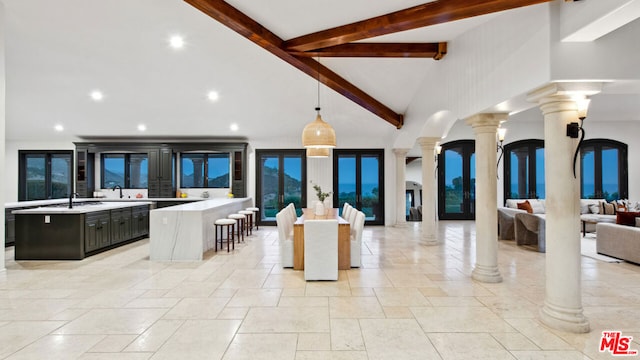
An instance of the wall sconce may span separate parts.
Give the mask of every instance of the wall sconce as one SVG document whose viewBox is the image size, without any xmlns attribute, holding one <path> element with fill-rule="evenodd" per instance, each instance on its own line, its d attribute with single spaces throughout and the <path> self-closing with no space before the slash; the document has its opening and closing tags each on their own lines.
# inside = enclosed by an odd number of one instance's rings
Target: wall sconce
<svg viewBox="0 0 640 360">
<path fill-rule="evenodd" d="M 574 178 L 576 178 L 576 164 L 581 145 L 584 140 L 585 136 L 585 131 L 582 125 L 585 118 L 586 120 L 589 105 L 591 100 L 585 97 L 580 99 L 574 100 L 576 101 L 578 117 L 581 123 L 574 122 L 567 124 L 566 135 L 571 138 L 578 138 L 580 134 L 580 139 L 576 149 L 574 153 L 573 162 L 573 170 Z"/>
<path fill-rule="evenodd" d="M 497 129 L 497 150 L 495 151 L 499 152 L 499 155 L 496 166 L 496 169 L 498 169 L 499 165 L 504 153 L 504 149 L 503 144 L 506 134 L 507 130 L 506 128 L 501 128 L 501 127 Z M 497 175 L 498 180 L 499 179 L 499 175 Z"/>
<path fill-rule="evenodd" d="M 436 164 L 434 172 L 434 176 L 437 176 L 438 166 L 438 158 L 441 153 L 442 149 L 442 146 L 438 145 L 435 146 L 435 151 L 434 160 L 435 164 Z"/>
</svg>

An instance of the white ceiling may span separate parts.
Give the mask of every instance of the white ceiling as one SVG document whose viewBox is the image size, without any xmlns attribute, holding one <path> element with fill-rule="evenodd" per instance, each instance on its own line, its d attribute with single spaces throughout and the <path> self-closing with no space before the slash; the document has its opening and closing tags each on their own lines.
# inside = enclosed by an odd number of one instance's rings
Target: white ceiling
<svg viewBox="0 0 640 360">
<path fill-rule="evenodd" d="M 313 79 L 180 0 L 4 0 L 6 24 L 7 117 L 6 138 L 10 140 L 72 140 L 82 137 L 140 136 L 136 125 L 143 123 L 148 129 L 143 136 L 155 137 L 180 136 L 243 137 L 254 140 L 293 136 L 298 137 L 304 125 L 315 117 L 317 83 Z M 231 4 L 285 39 L 421 4 L 424 0 L 383 1 L 357 0 L 292 1 L 288 0 L 250 1 L 230 0 Z M 403 114 L 423 80 L 423 69 L 436 63 L 430 59 L 335 59 L 320 59 L 324 64 L 397 112 Z M 321 86 L 321 103 L 323 118 L 334 126 L 339 134 L 391 138 L 396 131 L 394 127 L 331 90 Z M 387 36 L 375 40 L 423 42 L 451 40 L 495 15 L 480 17 Z M 168 38 L 175 33 L 184 36 L 187 43 L 185 49 L 175 50 L 168 47 Z M 100 102 L 91 101 L 88 93 L 99 88 L 106 97 Z M 213 104 L 205 97 L 210 90 L 218 91 L 220 99 Z M 61 123 L 66 131 L 57 134 L 52 128 Z M 240 130 L 233 133 L 229 128 L 230 123 L 238 123 Z"/>
<path fill-rule="evenodd" d="M 5 7 L 5 31 L 7 106 L 6 139 L 11 140 L 76 140 L 82 137 L 146 136 L 151 137 L 240 137 L 260 141 L 276 138 L 299 138 L 303 126 L 314 119 L 317 94 L 317 82 L 298 70 L 180 0 L 3 0 Z M 285 40 L 308 33 L 403 9 L 426 2 L 422 0 L 322 0 L 273 0 L 265 1 L 227 0 L 232 4 Z M 373 59 L 331 58 L 321 62 L 398 113 L 404 113 L 424 79 L 424 68 L 438 64 L 432 59 Z M 335 128 L 340 137 L 382 138 L 391 141 L 396 131 L 394 127 L 328 88 L 321 86 L 322 117 Z M 372 40 L 379 41 L 433 42 L 450 40 L 497 16 L 493 14 L 385 36 Z M 602 111 L 618 110 L 622 104 L 631 106 L 636 118 L 640 118 L 640 101 L 635 97 L 617 98 Z M 186 47 L 177 51 L 168 46 L 168 38 L 176 33 L 185 37 Z M 100 103 L 91 100 L 88 93 L 99 88 L 106 96 Z M 207 99 L 207 92 L 216 90 L 221 98 L 215 104 Z M 147 125 L 146 133 L 137 132 L 138 123 Z M 238 123 L 239 132 L 229 130 L 230 123 Z M 66 129 L 59 133 L 52 130 L 57 123 Z M 621 86 L 639 87 L 637 82 Z"/>
</svg>

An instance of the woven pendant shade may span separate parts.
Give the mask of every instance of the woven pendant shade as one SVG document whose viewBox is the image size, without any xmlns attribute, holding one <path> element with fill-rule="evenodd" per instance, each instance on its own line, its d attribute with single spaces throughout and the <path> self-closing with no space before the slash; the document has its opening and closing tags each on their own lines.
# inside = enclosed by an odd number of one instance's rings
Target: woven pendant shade
<svg viewBox="0 0 640 360">
<path fill-rule="evenodd" d="M 328 148 L 307 148 L 306 151 L 306 156 L 309 158 L 328 158 L 330 154 L 330 149 Z"/>
<path fill-rule="evenodd" d="M 319 113 L 313 122 L 306 125 L 302 133 L 302 143 L 305 148 L 332 148 L 336 147 L 336 137 L 334 129 L 327 123 L 323 121 Z"/>
</svg>

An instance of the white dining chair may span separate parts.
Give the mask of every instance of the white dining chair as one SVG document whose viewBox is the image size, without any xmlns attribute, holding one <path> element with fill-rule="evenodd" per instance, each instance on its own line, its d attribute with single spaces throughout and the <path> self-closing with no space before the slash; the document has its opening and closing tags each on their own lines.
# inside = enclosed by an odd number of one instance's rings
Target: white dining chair
<svg viewBox="0 0 640 360">
<path fill-rule="evenodd" d="M 346 203 L 345 202 L 345 207 L 343 207 L 343 212 L 341 217 L 346 220 L 347 220 L 351 212 L 355 210 L 350 204 Z"/>
<path fill-rule="evenodd" d="M 279 245 L 281 264 L 282 267 L 293 267 L 294 250 L 292 229 L 293 225 L 290 221 L 288 211 L 282 210 L 276 214 L 276 222 L 278 231 Z"/>
<path fill-rule="evenodd" d="M 334 219 L 330 220 L 307 220 L 304 224 L 304 272 L 305 280 L 338 280 L 338 221 Z"/>
<path fill-rule="evenodd" d="M 351 228 L 350 244 L 351 246 L 351 267 L 361 267 L 362 234 L 364 226 L 365 218 L 365 214 L 358 210 L 354 222 Z"/>
</svg>

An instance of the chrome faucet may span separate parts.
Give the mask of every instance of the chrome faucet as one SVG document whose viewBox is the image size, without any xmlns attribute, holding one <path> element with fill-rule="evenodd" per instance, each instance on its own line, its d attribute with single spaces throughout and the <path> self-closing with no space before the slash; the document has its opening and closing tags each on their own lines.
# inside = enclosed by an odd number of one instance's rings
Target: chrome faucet
<svg viewBox="0 0 640 360">
<path fill-rule="evenodd" d="M 77 193 L 71 193 L 69 197 L 69 203 L 68 208 L 71 209 L 73 208 L 73 200 L 74 196 L 79 196 L 79 194 Z"/>
<path fill-rule="evenodd" d="M 122 200 L 123 197 L 122 188 L 120 185 L 115 185 L 112 189 L 112 191 L 115 191 L 117 187 L 119 190 L 119 196 Z"/>
</svg>

